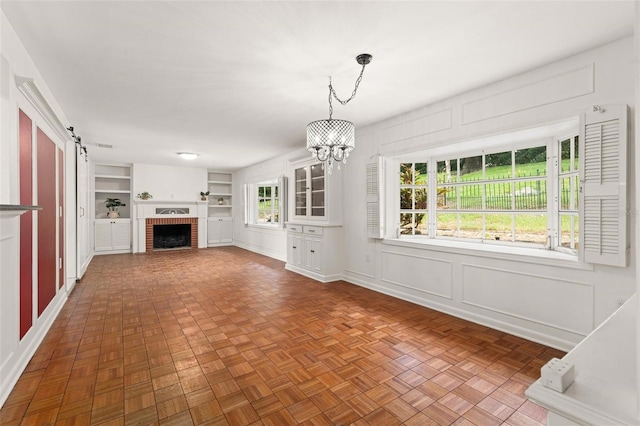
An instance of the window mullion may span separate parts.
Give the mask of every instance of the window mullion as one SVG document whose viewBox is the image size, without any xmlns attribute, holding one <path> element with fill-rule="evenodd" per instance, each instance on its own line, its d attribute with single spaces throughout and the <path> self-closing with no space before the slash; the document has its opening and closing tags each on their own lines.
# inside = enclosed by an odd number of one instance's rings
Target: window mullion
<svg viewBox="0 0 640 426">
<path fill-rule="evenodd" d="M 437 163 L 435 159 L 431 158 L 427 162 L 428 173 L 427 176 L 427 196 L 428 204 L 427 202 L 428 234 L 429 238 L 435 238 L 437 231 L 437 205 L 438 201 L 437 192 Z"/>
<path fill-rule="evenodd" d="M 549 196 L 547 202 L 548 243 L 548 249 L 555 250 L 560 244 L 560 210 L 561 199 L 560 195 L 561 163 L 562 141 L 557 139 L 552 139 L 547 149 L 548 154 L 547 161 L 547 186 L 550 193 L 552 202 L 549 202 Z"/>
</svg>

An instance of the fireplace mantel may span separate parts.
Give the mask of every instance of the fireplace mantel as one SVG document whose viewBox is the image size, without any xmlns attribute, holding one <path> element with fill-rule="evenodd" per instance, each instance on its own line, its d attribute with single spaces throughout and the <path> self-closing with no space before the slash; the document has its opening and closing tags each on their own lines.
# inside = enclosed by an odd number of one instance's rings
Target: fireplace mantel
<svg viewBox="0 0 640 426">
<path fill-rule="evenodd" d="M 147 229 L 146 224 L 147 219 L 176 218 L 197 218 L 197 248 L 207 248 L 207 219 L 208 201 L 202 201 L 155 200 L 135 200 L 135 217 L 136 229 L 134 232 L 134 243 L 133 241 L 134 252 L 146 252 Z M 188 209 L 188 214 L 178 213 L 182 209 Z M 159 212 L 159 209 L 168 210 L 165 212 Z"/>
</svg>

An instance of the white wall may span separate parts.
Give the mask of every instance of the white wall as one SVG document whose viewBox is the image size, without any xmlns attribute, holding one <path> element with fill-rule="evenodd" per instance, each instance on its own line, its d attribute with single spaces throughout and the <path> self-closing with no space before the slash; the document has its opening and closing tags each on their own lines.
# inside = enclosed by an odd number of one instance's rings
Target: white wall
<svg viewBox="0 0 640 426">
<path fill-rule="evenodd" d="M 18 91 L 15 81 L 16 76 L 32 78 L 49 105 L 60 120 L 64 123 L 69 123 L 4 14 L 0 13 L 0 36 L 1 42 L 0 91 L 1 95 L 0 114 L 0 204 L 19 204 L 18 153 L 18 108 L 22 109 L 54 142 L 64 153 L 74 145 L 67 140 L 62 140 L 40 115 L 34 106 Z M 2 405 L 20 375 L 61 309 L 70 290 L 69 282 L 73 283 L 75 279 L 72 273 L 67 275 L 67 281 L 62 289 L 56 284 L 56 295 L 42 314 L 33 320 L 33 325 L 23 338 L 19 340 L 19 265 L 18 261 L 19 245 L 19 223 L 17 217 L 7 217 L 3 215 L 0 219 L 0 310 L 0 406 Z M 65 173 L 67 197 L 65 216 L 69 219 L 65 222 L 66 245 L 64 257 L 68 259 L 75 258 L 75 230 L 74 221 L 70 218 L 75 216 L 74 194 L 69 194 L 69 188 L 75 186 L 74 164 L 65 153 Z M 35 277 L 33 287 L 37 293 L 37 282 Z"/>
<path fill-rule="evenodd" d="M 305 154 L 306 150 L 285 155 L 236 171 L 233 175 L 233 190 L 234 208 L 233 212 L 234 230 L 234 245 L 255 252 L 284 261 L 286 260 L 286 234 L 283 229 L 274 227 L 244 224 L 244 198 L 243 189 L 244 185 L 248 185 L 277 180 L 279 176 L 288 174 L 289 160 Z"/>
<path fill-rule="evenodd" d="M 529 263 L 525 257 L 506 259 L 479 251 L 392 244 L 366 238 L 365 215 L 365 165 L 375 153 L 386 157 L 539 125 L 577 116 L 595 104 L 634 104 L 634 38 L 628 38 L 528 72 L 358 130 L 356 147 L 345 169 L 344 201 L 346 258 L 345 280 L 385 293 L 556 347 L 568 350 L 606 318 L 635 291 L 635 256 L 627 269 L 595 265 L 574 269 L 542 263 Z M 630 205 L 635 212 L 637 190 L 631 184 Z M 630 182 L 634 179 L 636 171 L 634 162 L 630 160 Z M 635 144 L 632 130 L 630 159 L 633 159 Z M 630 245 L 635 248 L 634 236 Z"/>
<path fill-rule="evenodd" d="M 542 67 L 357 130 L 356 147 L 342 172 L 344 191 L 342 195 L 346 267 L 343 278 L 347 281 L 562 349 L 569 350 L 634 293 L 636 261 L 632 253 L 630 266 L 624 268 L 590 265 L 567 268 L 566 264 L 542 261 L 532 262 L 525 256 L 501 256 L 477 250 L 446 249 L 368 239 L 366 230 L 365 165 L 377 155 L 389 157 L 574 118 L 595 104 L 621 104 L 634 105 L 634 39 L 630 37 Z M 234 209 L 234 243 L 241 247 L 280 259 L 286 260 L 286 236 L 282 230 L 266 231 L 243 224 L 242 207 Z M 242 185 L 272 179 L 287 171 L 288 160 L 305 153 L 303 149 L 294 155 L 284 156 L 237 171 L 234 175 L 234 198 L 242 200 Z M 630 129 L 630 159 L 635 152 L 634 129 Z M 629 204 L 635 212 L 636 190 L 629 192 Z M 635 164 L 630 160 L 630 183 L 635 179 Z M 635 235 L 635 221 L 630 221 L 630 235 Z M 630 245 L 635 249 L 635 236 Z"/>
<path fill-rule="evenodd" d="M 132 200 L 141 192 L 146 191 L 152 194 L 154 201 L 196 201 L 200 200 L 199 192 L 206 191 L 207 185 L 207 169 L 201 168 L 158 165 L 135 163 L 132 168 Z"/>
</svg>

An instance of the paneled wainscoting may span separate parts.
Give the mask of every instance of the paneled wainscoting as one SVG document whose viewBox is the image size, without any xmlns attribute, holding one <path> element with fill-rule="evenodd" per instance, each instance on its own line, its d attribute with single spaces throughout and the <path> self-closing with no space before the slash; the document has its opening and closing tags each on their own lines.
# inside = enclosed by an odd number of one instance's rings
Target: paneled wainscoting
<svg viewBox="0 0 640 426">
<path fill-rule="evenodd" d="M 285 270 L 282 262 L 234 247 L 95 257 L 1 410 L 1 425 L 84 424 L 256 424 L 275 425 L 298 424 L 535 425 L 546 423 L 546 411 L 526 399 L 523 392 L 539 375 L 539 368 L 551 358 L 564 356 L 557 350 L 340 281 L 323 284 Z"/>
</svg>

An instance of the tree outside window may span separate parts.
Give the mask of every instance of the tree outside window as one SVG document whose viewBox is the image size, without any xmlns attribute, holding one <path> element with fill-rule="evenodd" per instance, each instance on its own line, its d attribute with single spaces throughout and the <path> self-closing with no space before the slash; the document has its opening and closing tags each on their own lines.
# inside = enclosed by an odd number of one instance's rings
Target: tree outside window
<svg viewBox="0 0 640 426">
<path fill-rule="evenodd" d="M 256 223 L 265 224 L 277 224 L 279 221 L 279 190 L 278 185 L 273 184 L 271 185 L 257 185 L 257 208 Z"/>
</svg>

